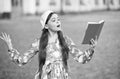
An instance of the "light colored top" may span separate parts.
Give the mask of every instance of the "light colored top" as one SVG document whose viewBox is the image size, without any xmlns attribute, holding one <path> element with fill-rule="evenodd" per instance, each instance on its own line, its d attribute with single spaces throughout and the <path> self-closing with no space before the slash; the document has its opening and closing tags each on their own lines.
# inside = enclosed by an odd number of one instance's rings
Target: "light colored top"
<svg viewBox="0 0 120 79">
<path fill-rule="evenodd" d="M 64 67 L 63 64 L 62 58 L 61 47 L 60 47 L 58 39 L 57 40 L 55 43 L 48 43 L 46 52 L 46 60 L 44 65 L 43 66 L 43 70 L 42 68 L 43 72 L 41 78 L 42 79 L 54 79 L 52 78 L 59 79 L 68 79 L 68 72 L 66 72 Z M 21 56 L 20 53 L 15 49 L 14 49 L 10 51 L 9 50 L 10 57 L 12 61 L 20 66 L 24 65 L 24 64 L 28 63 L 28 61 L 32 59 L 34 56 L 35 55 L 39 52 L 39 39 L 36 39 L 32 44 L 30 49 L 23 54 L 25 55 Z M 78 62 L 83 63 L 87 63 L 92 57 L 92 55 L 94 52 L 93 48 L 91 48 L 87 50 L 84 52 L 80 51 L 75 45 L 75 43 L 68 37 L 66 36 L 64 37 L 67 44 L 70 50 L 69 54 L 70 52 L 74 58 L 74 60 L 76 60 Z M 35 79 L 38 79 L 38 76 L 40 72 L 37 72 L 36 77 L 35 75 Z M 49 73 L 51 74 L 48 74 Z"/>
</svg>

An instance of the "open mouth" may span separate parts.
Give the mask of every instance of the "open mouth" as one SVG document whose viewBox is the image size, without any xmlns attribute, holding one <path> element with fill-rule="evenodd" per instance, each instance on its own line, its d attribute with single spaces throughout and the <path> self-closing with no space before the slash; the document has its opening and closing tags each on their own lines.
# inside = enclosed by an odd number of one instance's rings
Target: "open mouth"
<svg viewBox="0 0 120 79">
<path fill-rule="evenodd" d="M 60 27 L 60 25 L 57 25 L 57 27 Z"/>
</svg>

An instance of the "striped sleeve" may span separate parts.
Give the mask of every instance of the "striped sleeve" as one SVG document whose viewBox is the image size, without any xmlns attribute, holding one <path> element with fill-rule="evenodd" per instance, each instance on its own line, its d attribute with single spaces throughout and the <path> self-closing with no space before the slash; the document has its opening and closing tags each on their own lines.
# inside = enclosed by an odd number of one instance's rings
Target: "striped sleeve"
<svg viewBox="0 0 120 79">
<path fill-rule="evenodd" d="M 29 60 L 35 56 L 33 55 L 37 55 L 36 54 L 39 50 L 39 41 L 37 38 L 31 45 L 30 49 L 26 51 L 23 55 L 20 55 L 20 54 L 17 50 L 13 48 L 12 50 L 8 50 L 9 56 L 10 54 L 10 59 L 16 64 L 20 66 L 24 65 L 24 64 L 28 63 Z"/>
<path fill-rule="evenodd" d="M 90 48 L 83 52 L 79 49 L 77 47 L 73 41 L 71 40 L 72 39 L 67 36 L 65 36 L 65 40 L 68 46 L 70 51 L 69 51 L 77 62 L 84 63 L 82 64 L 89 62 L 91 59 L 93 55 L 94 51 L 94 49 L 92 48 Z"/>
</svg>

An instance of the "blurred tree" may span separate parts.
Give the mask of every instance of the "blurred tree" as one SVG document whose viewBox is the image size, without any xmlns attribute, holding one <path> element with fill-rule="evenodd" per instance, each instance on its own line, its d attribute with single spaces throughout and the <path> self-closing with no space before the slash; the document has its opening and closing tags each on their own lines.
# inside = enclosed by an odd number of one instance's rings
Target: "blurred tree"
<svg viewBox="0 0 120 79">
<path fill-rule="evenodd" d="M 98 3 L 99 5 L 98 0 L 95 0 L 95 5 L 98 5 Z"/>
<path fill-rule="evenodd" d="M 71 5 L 70 0 L 65 0 L 65 5 L 70 6 Z"/>
<path fill-rule="evenodd" d="M 60 2 L 61 6 L 60 4 L 61 8 L 60 13 L 62 16 L 64 14 L 63 7 L 63 0 L 61 0 L 61 4 Z"/>
<path fill-rule="evenodd" d="M 36 0 L 36 6 L 39 6 L 40 4 L 40 0 Z"/>
<path fill-rule="evenodd" d="M 108 0 L 103 0 L 103 3 L 106 4 L 106 1 Z"/>
<path fill-rule="evenodd" d="M 56 4 L 55 0 L 50 0 L 50 4 L 51 6 L 55 6 Z"/>
<path fill-rule="evenodd" d="M 80 5 L 85 5 L 84 1 L 82 0 L 80 0 Z"/>
<path fill-rule="evenodd" d="M 114 4 L 113 0 L 110 0 L 110 4 L 114 5 Z"/>
</svg>

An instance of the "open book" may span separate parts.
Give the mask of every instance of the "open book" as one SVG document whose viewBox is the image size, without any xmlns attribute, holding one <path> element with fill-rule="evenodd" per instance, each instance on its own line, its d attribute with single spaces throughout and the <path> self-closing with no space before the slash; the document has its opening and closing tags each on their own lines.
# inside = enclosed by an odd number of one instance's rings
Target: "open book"
<svg viewBox="0 0 120 79">
<path fill-rule="evenodd" d="M 90 44 L 90 40 L 93 39 L 95 40 L 96 36 L 97 38 L 98 39 L 103 26 L 105 21 L 103 20 L 102 20 L 98 22 L 88 22 L 87 27 L 84 38 L 82 42 L 82 44 Z"/>
</svg>

